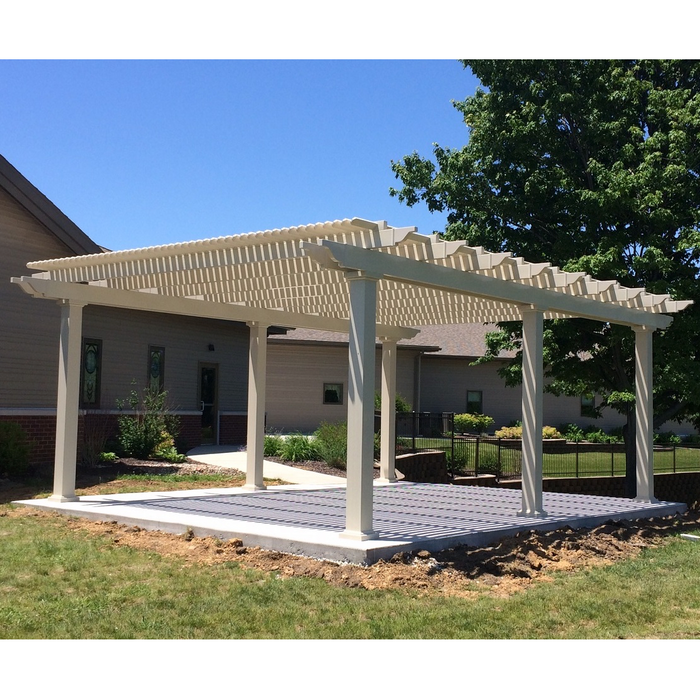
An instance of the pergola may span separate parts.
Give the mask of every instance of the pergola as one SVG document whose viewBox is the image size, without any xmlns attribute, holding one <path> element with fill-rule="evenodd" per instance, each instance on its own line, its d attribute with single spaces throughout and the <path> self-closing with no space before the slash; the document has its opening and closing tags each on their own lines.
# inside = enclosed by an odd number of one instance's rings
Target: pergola
<svg viewBox="0 0 700 700">
<path fill-rule="evenodd" d="M 243 322 L 250 326 L 247 461 L 246 489 L 262 490 L 267 329 L 272 325 L 349 332 L 348 436 L 345 537 L 357 540 L 373 539 L 373 449 L 375 340 L 382 345 L 381 482 L 395 482 L 395 399 L 397 342 L 416 335 L 415 325 L 523 321 L 522 468 L 522 498 L 519 516 L 545 516 L 542 506 L 543 319 L 581 317 L 632 327 L 635 333 L 637 501 L 653 502 L 652 333 L 671 324 L 670 315 L 693 303 L 622 286 L 615 281 L 598 281 L 583 273 L 564 272 L 548 263 L 530 263 L 509 253 L 494 253 L 459 242 L 419 234 L 415 228 L 394 228 L 381 221 L 345 220 L 175 244 L 28 263 L 28 267 L 41 272 L 12 280 L 30 295 L 58 301 L 61 307 L 60 351 L 53 501 L 76 501 L 75 487 L 82 320 L 82 307 L 91 304 Z"/>
</svg>

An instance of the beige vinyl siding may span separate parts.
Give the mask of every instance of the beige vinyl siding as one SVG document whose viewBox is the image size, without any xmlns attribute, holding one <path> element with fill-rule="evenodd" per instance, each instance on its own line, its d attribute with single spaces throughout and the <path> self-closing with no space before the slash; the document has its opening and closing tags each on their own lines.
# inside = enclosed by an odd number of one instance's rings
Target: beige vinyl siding
<svg viewBox="0 0 700 700">
<path fill-rule="evenodd" d="M 55 302 L 31 298 L 10 281 L 10 277 L 30 274 L 25 264 L 30 261 L 72 255 L 71 251 L 40 224 L 0 187 L 0 239 L 2 245 L 0 259 L 0 408 L 42 408 L 55 406 L 57 391 L 58 341 L 60 319 L 60 310 Z"/>
<path fill-rule="evenodd" d="M 348 381 L 348 346 L 294 343 L 277 343 L 273 341 L 268 343 L 268 362 L 266 404 L 267 425 L 270 430 L 287 432 L 300 431 L 307 432 L 315 430 L 321 422 L 337 422 L 346 421 Z M 416 352 L 411 350 L 399 350 L 397 362 L 397 391 L 411 403 L 413 394 L 414 359 Z M 323 383 L 343 383 L 343 405 L 323 404 Z M 381 369 L 381 349 L 376 353 L 375 382 L 376 390 L 380 391 Z"/>
<path fill-rule="evenodd" d="M 219 398 L 219 411 L 245 411 L 247 406 L 247 354 L 249 330 L 244 324 L 113 308 L 88 306 L 85 310 L 83 336 L 102 340 L 102 373 L 101 408 L 107 410 L 116 409 L 117 399 L 126 399 L 133 385 L 140 391 L 146 386 L 148 373 L 148 349 L 151 345 L 165 347 L 165 387 L 171 407 L 175 410 L 199 410 L 198 380 L 199 363 L 218 364 Z M 207 349 L 210 344 L 214 346 L 214 352 Z"/>
</svg>

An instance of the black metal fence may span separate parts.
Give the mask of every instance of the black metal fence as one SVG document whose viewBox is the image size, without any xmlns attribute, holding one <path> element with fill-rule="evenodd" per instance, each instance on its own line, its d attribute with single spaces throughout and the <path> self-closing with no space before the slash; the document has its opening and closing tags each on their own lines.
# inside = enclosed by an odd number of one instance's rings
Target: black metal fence
<svg viewBox="0 0 700 700">
<path fill-rule="evenodd" d="M 448 467 L 452 475 L 473 475 L 494 474 L 500 478 L 517 478 L 521 475 L 522 455 L 522 444 L 520 439 L 505 439 L 488 436 L 454 435 L 454 413 L 396 413 L 397 454 L 436 450 L 444 451 L 447 457 Z M 604 443 L 568 442 L 564 439 L 543 441 L 543 475 L 553 477 L 621 476 L 625 474 L 626 455 L 624 443 Z M 675 444 L 654 446 L 654 469 L 656 473 L 700 470 L 700 445 Z"/>
</svg>

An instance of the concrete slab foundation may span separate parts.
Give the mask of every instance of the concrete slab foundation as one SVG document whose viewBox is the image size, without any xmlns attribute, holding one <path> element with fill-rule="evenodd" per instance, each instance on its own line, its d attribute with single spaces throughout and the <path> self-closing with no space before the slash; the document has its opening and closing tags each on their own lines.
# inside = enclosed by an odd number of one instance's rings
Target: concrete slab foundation
<svg viewBox="0 0 700 700">
<path fill-rule="evenodd" d="M 566 526 L 589 527 L 611 520 L 627 520 L 664 516 L 686 511 L 685 504 L 668 502 L 648 503 L 628 499 L 568 494 L 547 493 L 543 495 L 546 517 L 534 518 L 516 515 L 521 506 L 521 492 L 495 488 L 399 482 L 374 486 L 374 526 L 379 538 L 357 542 L 340 536 L 345 528 L 345 487 L 280 486 L 261 491 L 245 491 L 239 488 L 79 497 L 78 501 L 60 503 L 43 499 L 15 502 L 22 505 L 45 509 L 99 521 L 111 521 L 179 534 L 191 528 L 196 536 L 213 536 L 223 539 L 241 538 L 245 545 L 317 558 L 360 564 L 370 564 L 403 551 L 426 550 L 435 552 L 459 545 L 482 546 L 521 531 L 535 530 L 546 531 Z"/>
</svg>

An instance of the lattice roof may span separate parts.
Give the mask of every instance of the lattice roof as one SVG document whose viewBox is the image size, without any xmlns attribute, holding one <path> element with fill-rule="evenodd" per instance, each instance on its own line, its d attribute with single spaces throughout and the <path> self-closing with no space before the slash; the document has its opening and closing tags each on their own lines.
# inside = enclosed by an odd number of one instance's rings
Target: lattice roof
<svg viewBox="0 0 700 700">
<path fill-rule="evenodd" d="M 206 316 L 216 316 L 212 303 L 220 310 L 220 317 L 340 331 L 350 314 L 345 274 L 356 269 L 378 278 L 377 322 L 381 327 L 378 334 L 394 329 L 422 325 L 519 320 L 523 306 L 541 308 L 546 318 L 580 316 L 629 325 L 667 326 L 671 319 L 662 315 L 677 312 L 693 303 L 622 286 L 614 280 L 599 281 L 583 273 L 564 272 L 548 263 L 532 263 L 507 253 L 494 253 L 467 244 L 419 234 L 414 228 L 393 228 L 381 223 L 356 218 L 330 222 L 136 249 L 33 262 L 28 267 L 41 273 L 18 280 L 32 294 L 54 298 L 78 296 L 89 304 L 121 299 L 121 305 L 183 313 L 207 306 Z M 175 311 L 176 306 L 154 302 L 154 297 L 187 302 L 187 311 Z"/>
</svg>

